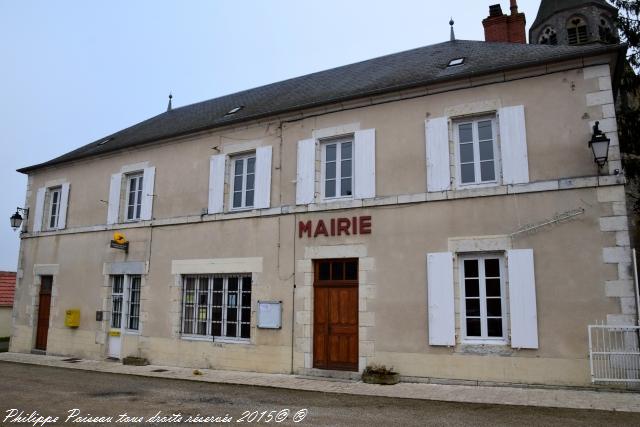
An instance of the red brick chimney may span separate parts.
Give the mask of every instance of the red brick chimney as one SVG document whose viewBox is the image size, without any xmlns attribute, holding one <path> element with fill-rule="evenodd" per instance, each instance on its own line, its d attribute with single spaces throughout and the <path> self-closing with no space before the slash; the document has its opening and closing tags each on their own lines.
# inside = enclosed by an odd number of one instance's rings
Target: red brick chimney
<svg viewBox="0 0 640 427">
<path fill-rule="evenodd" d="M 525 14 L 518 12 L 517 0 L 511 0 L 510 5 L 511 15 L 503 14 L 502 9 L 500 4 L 490 6 L 489 11 L 489 16 L 482 21 L 485 32 L 485 41 L 490 42 L 506 42 L 526 44 L 526 31 L 525 33 L 526 21 Z"/>
</svg>

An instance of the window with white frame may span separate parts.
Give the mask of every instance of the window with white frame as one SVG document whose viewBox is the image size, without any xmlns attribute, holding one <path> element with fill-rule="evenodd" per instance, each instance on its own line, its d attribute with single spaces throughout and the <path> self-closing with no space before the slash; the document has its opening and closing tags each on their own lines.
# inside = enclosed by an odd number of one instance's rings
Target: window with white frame
<svg viewBox="0 0 640 427">
<path fill-rule="evenodd" d="M 231 157 L 231 182 L 232 186 L 231 191 L 231 209 L 245 209 L 254 207 L 255 182 L 256 154 L 253 153 L 244 155 Z"/>
<path fill-rule="evenodd" d="M 111 322 L 110 327 L 114 329 L 121 329 L 124 325 L 124 330 L 139 331 L 140 319 L 140 305 L 141 275 L 111 275 L 112 292 L 111 303 Z"/>
<path fill-rule="evenodd" d="M 485 117 L 458 121 L 454 122 L 454 135 L 456 146 L 458 183 L 462 186 L 468 185 L 493 184 L 498 182 L 498 168 L 495 117 Z"/>
<path fill-rule="evenodd" d="M 349 198 L 353 196 L 353 137 L 346 137 L 323 142 L 321 146 L 322 154 L 322 168 L 321 172 L 322 194 L 323 199 L 345 198 Z"/>
<path fill-rule="evenodd" d="M 143 192 L 143 173 L 126 174 L 126 212 L 125 217 L 126 221 L 136 221 L 141 219 Z"/>
<path fill-rule="evenodd" d="M 251 316 L 251 275 L 190 275 L 183 277 L 182 322 L 182 334 L 186 336 L 199 337 L 214 339 L 226 339 L 244 341 L 250 339 Z"/>
<path fill-rule="evenodd" d="M 57 229 L 58 227 L 60 216 L 61 189 L 62 187 L 56 187 L 48 189 L 49 209 L 48 208 L 47 224 L 47 228 L 52 229 Z"/>
<path fill-rule="evenodd" d="M 463 341 L 467 342 L 492 343 L 498 344 L 504 343 L 506 338 L 505 293 L 503 265 L 503 258 L 498 255 L 483 255 L 460 257 L 461 293 L 461 325 Z"/>
</svg>

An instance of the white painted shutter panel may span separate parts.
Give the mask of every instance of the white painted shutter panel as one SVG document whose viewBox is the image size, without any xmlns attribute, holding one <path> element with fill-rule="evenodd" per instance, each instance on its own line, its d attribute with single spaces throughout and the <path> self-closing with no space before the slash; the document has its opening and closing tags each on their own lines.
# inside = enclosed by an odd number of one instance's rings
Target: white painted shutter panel
<svg viewBox="0 0 640 427">
<path fill-rule="evenodd" d="M 68 206 L 69 197 L 70 185 L 69 183 L 64 183 L 61 187 L 60 205 L 59 212 L 58 225 L 58 229 L 66 229 L 66 222 Z"/>
<path fill-rule="evenodd" d="M 118 173 L 111 175 L 109 195 L 108 208 L 107 224 L 109 225 L 118 223 L 119 219 L 119 205 L 120 201 L 122 178 L 123 173 Z"/>
<path fill-rule="evenodd" d="M 450 161 L 449 152 L 449 140 L 448 117 L 438 117 L 440 118 L 428 119 L 425 123 L 427 178 L 427 188 L 428 192 L 440 192 L 449 190 L 451 186 Z"/>
<path fill-rule="evenodd" d="M 507 259 L 509 275 L 509 293 L 511 328 L 511 345 L 513 348 L 538 349 L 538 344 L 537 312 L 534 267 L 533 250 L 529 249 L 507 251 Z"/>
<path fill-rule="evenodd" d="M 428 309 L 429 337 L 429 344 L 436 346 L 455 346 L 455 319 L 454 296 L 453 273 L 453 255 L 450 251 L 441 253 L 427 253 Z"/>
<path fill-rule="evenodd" d="M 262 209 L 270 207 L 271 172 L 272 162 L 272 147 L 270 146 L 257 148 L 256 153 L 255 193 L 254 206 L 257 209 Z"/>
<path fill-rule="evenodd" d="M 211 214 L 219 213 L 223 212 L 224 206 L 225 163 L 226 159 L 226 154 L 218 154 L 220 155 L 215 155 L 210 158 L 209 194 L 208 207 L 208 213 Z"/>
<path fill-rule="evenodd" d="M 307 139 L 298 142 L 297 165 L 296 190 L 296 203 L 297 205 L 314 203 L 315 197 L 315 139 Z"/>
<path fill-rule="evenodd" d="M 529 183 L 529 178 L 528 160 L 526 132 L 524 106 L 513 106 L 499 109 L 499 120 L 502 161 L 503 180 L 505 184 L 512 184 Z"/>
<path fill-rule="evenodd" d="M 144 168 L 143 177 L 143 192 L 142 196 L 141 217 L 142 220 L 151 220 L 152 218 L 153 205 L 155 196 L 154 194 L 155 174 L 155 167 Z"/>
<path fill-rule="evenodd" d="M 33 232 L 40 232 L 42 229 L 44 209 L 44 205 L 46 188 L 42 187 L 37 190 L 36 195 L 35 210 L 33 228 Z"/>
<path fill-rule="evenodd" d="M 376 196 L 375 151 L 375 129 L 367 129 L 355 132 L 354 157 L 354 195 L 356 199 L 362 199 L 373 198 Z"/>
</svg>

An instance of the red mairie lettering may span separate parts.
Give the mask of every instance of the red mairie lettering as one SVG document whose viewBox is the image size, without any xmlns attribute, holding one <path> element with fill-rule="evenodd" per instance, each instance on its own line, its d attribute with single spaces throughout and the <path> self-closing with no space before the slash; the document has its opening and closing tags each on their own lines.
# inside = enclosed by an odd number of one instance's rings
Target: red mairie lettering
<svg viewBox="0 0 640 427">
<path fill-rule="evenodd" d="M 316 221 L 309 220 L 305 221 L 299 221 L 298 226 L 298 237 L 301 238 L 305 237 L 310 238 L 315 238 L 321 236 L 327 237 L 342 236 L 365 235 L 372 234 L 372 216 L 360 216 L 358 217 L 346 218 L 342 217 L 338 218 L 333 218 L 327 221 L 321 219 Z"/>
</svg>

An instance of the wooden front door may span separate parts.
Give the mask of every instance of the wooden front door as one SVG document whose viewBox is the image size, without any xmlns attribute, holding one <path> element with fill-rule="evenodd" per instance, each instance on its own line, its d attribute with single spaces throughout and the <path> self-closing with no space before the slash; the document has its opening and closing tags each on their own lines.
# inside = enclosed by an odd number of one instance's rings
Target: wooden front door
<svg viewBox="0 0 640 427">
<path fill-rule="evenodd" d="M 314 368 L 335 370 L 358 371 L 358 259 L 342 259 L 340 260 L 320 260 L 315 262 L 314 299 L 314 315 L 313 340 Z"/>
<path fill-rule="evenodd" d="M 39 350 L 46 351 L 49 325 L 51 297 L 52 284 L 53 276 L 41 276 L 41 284 L 39 298 L 38 313 L 36 337 L 35 349 Z"/>
</svg>

